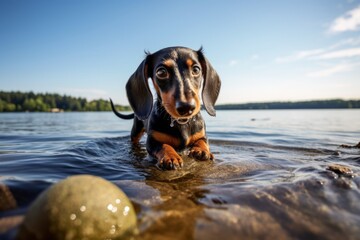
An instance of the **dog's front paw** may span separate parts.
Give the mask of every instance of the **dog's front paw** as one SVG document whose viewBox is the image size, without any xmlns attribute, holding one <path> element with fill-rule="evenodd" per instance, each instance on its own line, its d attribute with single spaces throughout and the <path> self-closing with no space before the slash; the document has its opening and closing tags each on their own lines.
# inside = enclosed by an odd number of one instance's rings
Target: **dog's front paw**
<svg viewBox="0 0 360 240">
<path fill-rule="evenodd" d="M 183 167 L 183 161 L 181 157 L 175 152 L 168 152 L 170 153 L 165 153 L 163 157 L 158 161 L 158 166 L 163 169 L 171 170 L 175 170 Z"/>
<path fill-rule="evenodd" d="M 199 147 L 192 147 L 189 152 L 188 155 L 189 157 L 194 158 L 201 161 L 210 160 L 214 160 L 214 157 L 212 153 L 206 149 L 203 149 Z"/>
</svg>

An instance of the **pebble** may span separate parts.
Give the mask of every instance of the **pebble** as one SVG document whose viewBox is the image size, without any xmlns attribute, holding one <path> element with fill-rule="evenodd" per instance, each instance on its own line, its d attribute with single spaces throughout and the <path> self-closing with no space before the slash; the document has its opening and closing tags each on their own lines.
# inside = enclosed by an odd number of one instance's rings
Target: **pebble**
<svg viewBox="0 0 360 240">
<path fill-rule="evenodd" d="M 353 172 L 349 167 L 343 165 L 337 164 L 332 164 L 327 167 L 327 170 L 331 171 L 339 175 L 350 176 L 352 176 Z"/>
</svg>

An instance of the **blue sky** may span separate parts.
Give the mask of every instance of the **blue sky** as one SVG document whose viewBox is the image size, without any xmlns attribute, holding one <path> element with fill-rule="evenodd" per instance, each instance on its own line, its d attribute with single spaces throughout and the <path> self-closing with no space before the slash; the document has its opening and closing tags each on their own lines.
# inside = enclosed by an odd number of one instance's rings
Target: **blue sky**
<svg viewBox="0 0 360 240">
<path fill-rule="evenodd" d="M 118 104 L 128 104 L 125 92 L 125 83 L 144 58 L 144 49 L 153 52 L 168 46 L 185 46 L 196 49 L 203 45 L 206 55 L 221 77 L 223 83 L 218 103 L 240 103 L 249 102 L 327 99 L 331 98 L 360 99 L 360 0 L 295 0 L 259 1 L 255 0 L 221 1 L 186 1 L 130 1 L 70 0 L 54 1 L 2 0 L 0 4 L 0 90 L 13 90 L 58 93 L 95 99 L 111 97 Z"/>
</svg>

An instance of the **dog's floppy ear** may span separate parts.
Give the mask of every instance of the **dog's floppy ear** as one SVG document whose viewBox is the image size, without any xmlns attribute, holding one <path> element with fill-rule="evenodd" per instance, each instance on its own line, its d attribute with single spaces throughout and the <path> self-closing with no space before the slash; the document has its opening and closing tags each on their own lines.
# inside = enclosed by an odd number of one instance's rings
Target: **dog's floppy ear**
<svg viewBox="0 0 360 240">
<path fill-rule="evenodd" d="M 127 96 L 130 104 L 135 114 L 139 119 L 144 120 L 148 118 L 152 110 L 153 104 L 153 97 L 149 88 L 148 81 L 148 62 L 151 55 L 147 55 L 145 59 L 142 62 L 137 69 L 131 76 L 128 81 L 126 85 Z"/>
<path fill-rule="evenodd" d="M 202 47 L 197 52 L 202 67 L 203 79 L 204 77 L 203 83 L 202 98 L 205 108 L 209 115 L 214 116 L 216 115 L 216 112 L 214 106 L 219 94 L 220 89 L 221 85 L 221 81 L 220 78 L 215 70 L 211 65 L 209 61 L 207 60 L 202 51 Z"/>
</svg>

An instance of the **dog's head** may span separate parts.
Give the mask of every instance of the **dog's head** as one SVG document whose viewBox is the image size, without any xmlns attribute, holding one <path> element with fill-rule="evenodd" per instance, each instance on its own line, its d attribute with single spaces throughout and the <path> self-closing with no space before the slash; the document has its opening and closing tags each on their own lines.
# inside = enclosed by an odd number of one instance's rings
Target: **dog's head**
<svg viewBox="0 0 360 240">
<path fill-rule="evenodd" d="M 215 116 L 215 111 L 214 106 L 220 90 L 221 82 L 218 75 L 204 55 L 201 48 L 198 52 L 188 48 L 180 47 L 170 47 L 158 51 L 152 54 L 147 54 L 146 57 L 128 81 L 126 87 L 128 99 L 137 117 L 143 120 L 148 118 L 152 110 L 153 104 L 153 97 L 150 91 L 147 78 L 151 78 L 158 97 L 167 112 L 175 119 L 182 118 L 190 118 L 195 115 L 200 111 L 201 106 L 199 94 L 202 87 L 202 99 L 206 110 L 211 116 Z"/>
</svg>

